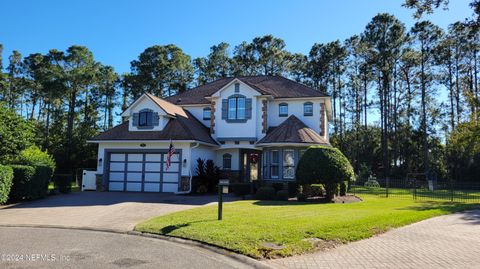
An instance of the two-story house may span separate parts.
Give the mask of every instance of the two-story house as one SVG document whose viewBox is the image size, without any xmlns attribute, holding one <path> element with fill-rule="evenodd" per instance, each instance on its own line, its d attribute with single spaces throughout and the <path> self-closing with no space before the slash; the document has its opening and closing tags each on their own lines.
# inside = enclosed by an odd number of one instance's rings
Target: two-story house
<svg viewBox="0 0 480 269">
<path fill-rule="evenodd" d="M 104 188 L 113 191 L 162 192 L 176 192 L 189 191 L 189 182 L 195 172 L 197 158 L 210 159 L 233 179 L 246 182 L 257 180 L 271 180 L 285 182 L 295 180 L 295 168 L 303 152 L 311 145 L 329 145 L 328 123 L 331 118 L 331 104 L 330 97 L 304 85 L 279 76 L 250 76 L 225 78 L 197 87 L 177 95 L 163 99 L 147 93 L 136 100 L 122 113 L 123 123 L 92 138 L 90 142 L 98 143 L 98 160 L 97 173 L 102 175 Z M 175 147 L 175 153 L 171 158 L 170 166 L 166 165 L 170 143 Z"/>
</svg>

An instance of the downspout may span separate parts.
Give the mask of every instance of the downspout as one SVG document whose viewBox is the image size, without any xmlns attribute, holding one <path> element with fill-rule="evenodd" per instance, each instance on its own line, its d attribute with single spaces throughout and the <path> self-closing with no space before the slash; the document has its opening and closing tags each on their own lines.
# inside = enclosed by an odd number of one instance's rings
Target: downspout
<svg viewBox="0 0 480 269">
<path fill-rule="evenodd" d="M 189 194 L 192 190 L 192 181 L 193 173 L 190 165 L 189 169 L 188 167 L 189 175 L 189 187 L 187 191 L 180 191 L 174 193 L 176 194 Z M 190 158 L 191 160 L 192 150 L 193 149 L 197 148 L 201 145 L 200 144 L 199 142 L 195 142 L 195 145 L 191 147 L 190 148 Z"/>
</svg>

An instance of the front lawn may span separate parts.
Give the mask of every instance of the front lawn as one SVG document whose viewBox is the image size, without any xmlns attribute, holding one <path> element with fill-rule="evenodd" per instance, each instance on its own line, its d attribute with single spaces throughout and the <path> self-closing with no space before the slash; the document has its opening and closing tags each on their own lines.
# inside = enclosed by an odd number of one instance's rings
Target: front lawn
<svg viewBox="0 0 480 269">
<path fill-rule="evenodd" d="M 440 202 L 416 202 L 411 199 L 399 198 L 383 198 L 372 195 L 363 195 L 364 202 L 348 204 L 310 204 L 294 202 L 266 201 L 241 201 L 224 204 L 224 213 L 222 222 L 217 220 L 217 206 L 207 206 L 179 212 L 149 220 L 136 226 L 137 231 L 160 234 L 196 240 L 228 249 L 239 253 L 257 258 L 267 258 L 287 256 L 309 252 L 315 250 L 315 246 L 319 247 L 354 241 L 367 238 L 392 228 L 398 227 L 436 216 L 480 206 L 476 204 Z M 268 244 L 273 244 L 271 249 Z"/>
</svg>

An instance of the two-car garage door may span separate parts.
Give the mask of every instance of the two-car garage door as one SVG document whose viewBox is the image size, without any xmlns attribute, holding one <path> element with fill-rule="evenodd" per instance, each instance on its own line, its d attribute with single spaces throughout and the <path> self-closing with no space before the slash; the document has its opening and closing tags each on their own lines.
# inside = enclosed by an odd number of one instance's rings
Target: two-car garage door
<svg viewBox="0 0 480 269">
<path fill-rule="evenodd" d="M 108 181 L 109 191 L 153 192 L 176 192 L 178 189 L 178 184 L 180 176 L 180 160 L 178 152 L 171 157 L 171 164 L 168 170 L 166 165 L 167 157 L 167 152 L 150 152 L 146 153 L 138 152 L 114 152 L 108 153 L 109 161 L 107 165 Z"/>
</svg>

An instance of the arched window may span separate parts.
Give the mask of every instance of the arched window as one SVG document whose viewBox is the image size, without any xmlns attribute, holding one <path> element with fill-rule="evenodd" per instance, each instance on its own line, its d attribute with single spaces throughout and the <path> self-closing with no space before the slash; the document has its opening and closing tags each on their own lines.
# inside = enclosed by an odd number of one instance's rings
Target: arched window
<svg viewBox="0 0 480 269">
<path fill-rule="evenodd" d="M 226 154 L 223 154 L 223 169 L 226 170 L 230 170 L 231 168 L 231 163 L 232 155 L 228 153 L 224 153 Z"/>
<path fill-rule="evenodd" d="M 304 103 L 304 116 L 313 116 L 313 103 L 311 102 L 308 102 Z"/>
<path fill-rule="evenodd" d="M 153 113 L 152 111 L 148 109 L 144 109 L 139 112 L 138 126 L 144 127 L 149 126 L 153 126 Z"/>
<path fill-rule="evenodd" d="M 211 108 L 209 107 L 207 107 L 203 109 L 203 120 L 210 120 L 211 118 Z"/>
<path fill-rule="evenodd" d="M 280 104 L 279 105 L 279 117 L 287 117 L 288 115 L 288 104 L 286 103 L 282 103 Z"/>
</svg>

